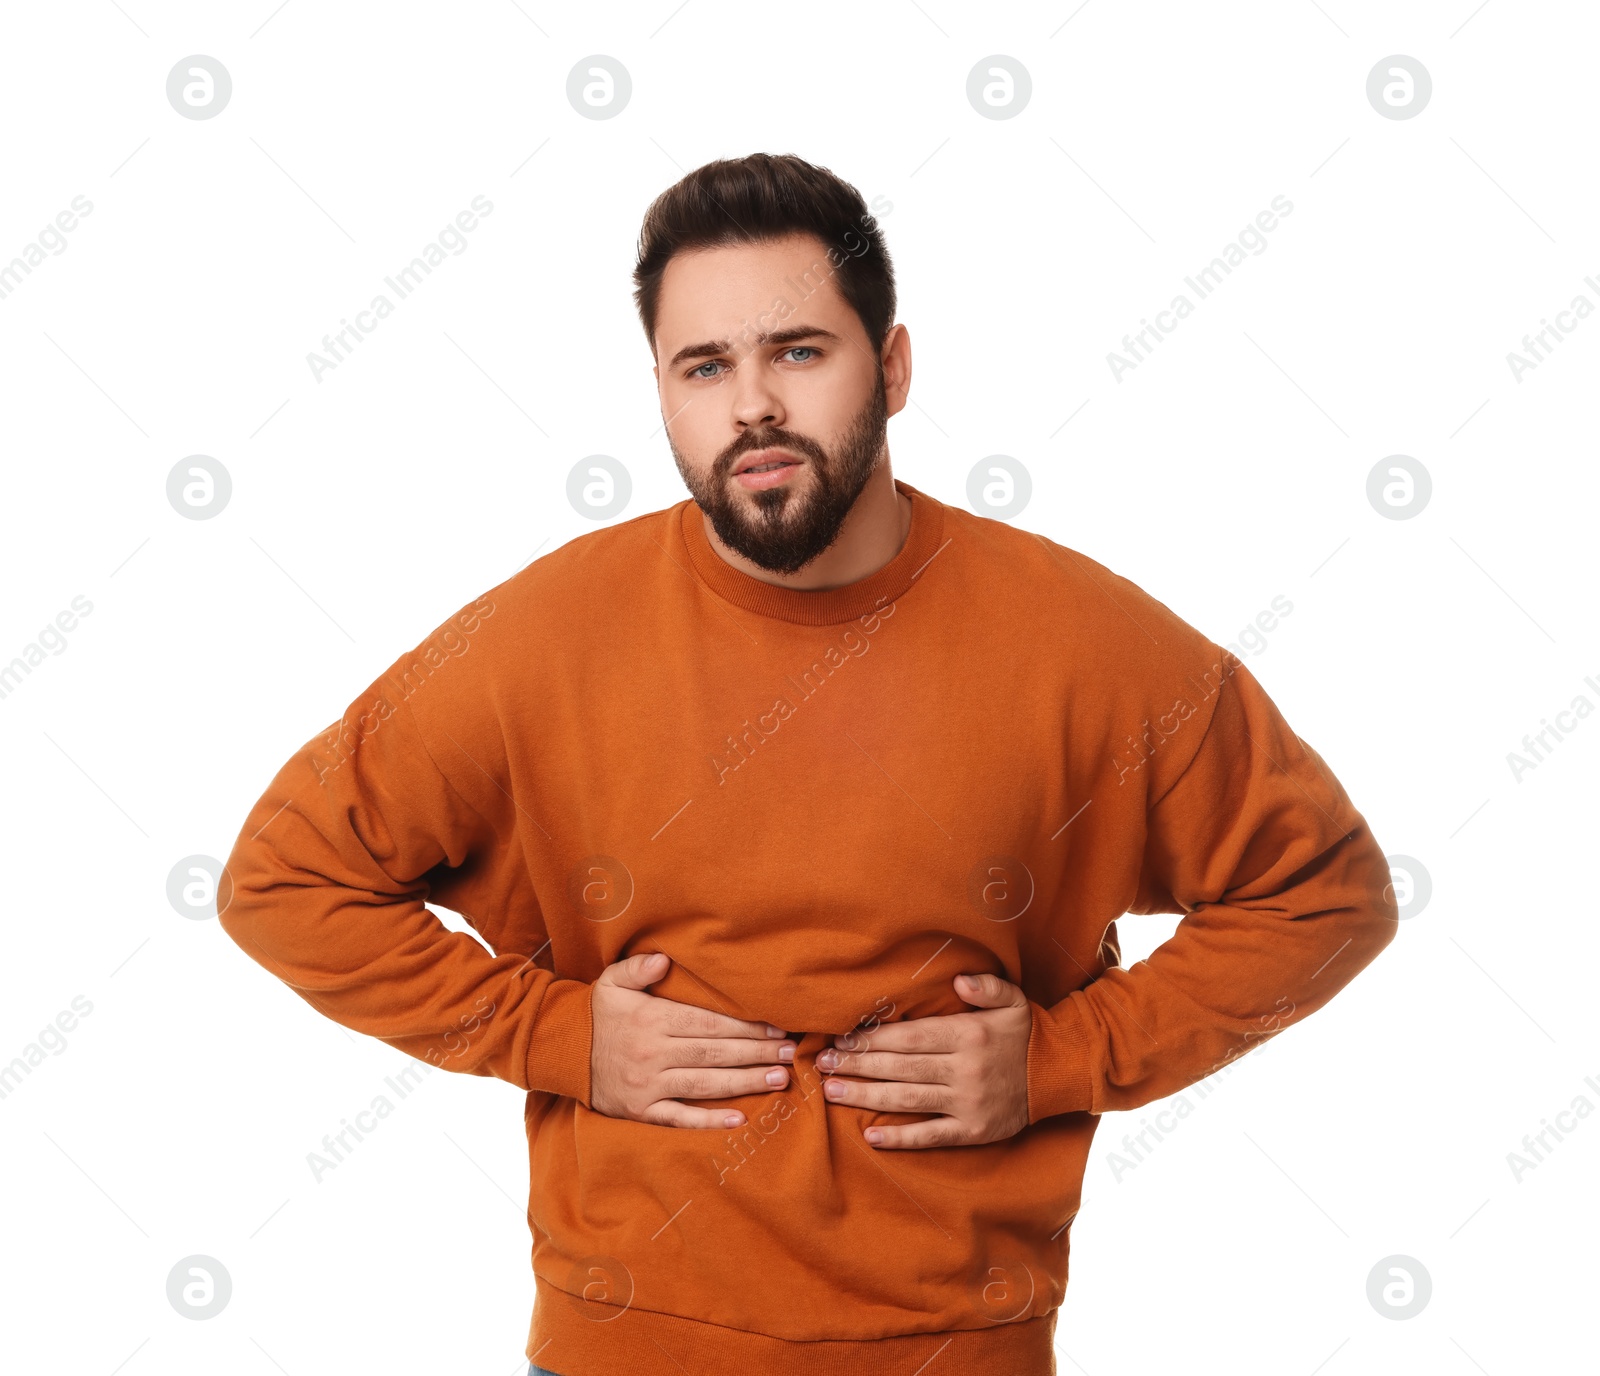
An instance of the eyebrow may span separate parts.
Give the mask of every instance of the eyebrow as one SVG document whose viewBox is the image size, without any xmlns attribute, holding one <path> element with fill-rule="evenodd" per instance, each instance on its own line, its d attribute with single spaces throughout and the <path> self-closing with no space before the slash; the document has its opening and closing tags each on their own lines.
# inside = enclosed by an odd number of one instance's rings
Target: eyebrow
<svg viewBox="0 0 1600 1376">
<path fill-rule="evenodd" d="M 824 339 L 838 342 L 839 337 L 825 328 L 800 325 L 781 330 L 759 333 L 752 342 L 753 346 L 793 344 L 806 339 Z M 684 347 L 675 353 L 669 363 L 669 368 L 676 368 L 678 364 L 692 359 L 714 357 L 730 352 L 733 346 L 729 340 L 715 340 Z"/>
</svg>

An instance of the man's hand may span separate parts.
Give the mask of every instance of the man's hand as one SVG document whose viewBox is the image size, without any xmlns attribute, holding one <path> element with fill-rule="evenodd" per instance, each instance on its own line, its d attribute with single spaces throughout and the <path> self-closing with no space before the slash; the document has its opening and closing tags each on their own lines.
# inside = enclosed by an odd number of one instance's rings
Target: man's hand
<svg viewBox="0 0 1600 1376">
<path fill-rule="evenodd" d="M 781 1089 L 787 1085 L 789 1072 L 780 1062 L 792 1062 L 796 1046 L 781 1029 L 724 1015 L 646 993 L 647 986 L 665 977 L 671 961 L 662 953 L 639 954 L 606 967 L 592 987 L 591 1105 L 595 1111 L 611 1117 L 677 1127 L 732 1128 L 744 1125 L 744 1114 L 735 1109 L 712 1109 L 682 1104 L 679 1099 L 714 1099 Z"/>
<path fill-rule="evenodd" d="M 875 1147 L 906 1148 L 981 1144 L 1010 1138 L 1028 1124 L 1027 1053 L 1033 1019 L 1028 999 L 1019 987 L 991 974 L 956 976 L 953 982 L 956 993 L 965 1002 L 985 1011 L 931 1016 L 886 1025 L 833 1038 L 835 1050 L 824 1050 L 816 1057 L 817 1068 L 866 1078 L 866 1082 L 828 1077 L 823 1088 L 827 1101 L 887 1112 L 943 1114 L 915 1124 L 866 1128 L 864 1138 Z"/>
</svg>

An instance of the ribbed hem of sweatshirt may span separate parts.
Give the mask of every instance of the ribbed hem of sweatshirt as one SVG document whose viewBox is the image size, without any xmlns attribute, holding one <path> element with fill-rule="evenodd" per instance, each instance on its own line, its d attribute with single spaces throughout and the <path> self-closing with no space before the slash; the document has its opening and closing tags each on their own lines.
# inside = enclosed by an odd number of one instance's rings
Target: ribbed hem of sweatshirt
<svg viewBox="0 0 1600 1376">
<path fill-rule="evenodd" d="M 965 1376 L 1056 1376 L 1053 1341 L 1058 1309 L 1036 1318 L 982 1328 L 898 1335 L 869 1340 L 819 1340 L 793 1341 L 630 1307 L 624 1309 L 582 1300 L 549 1284 L 542 1277 L 537 1280 L 535 1306 L 526 1353 L 530 1361 L 562 1376 L 684 1376 L 860 1376 L 864 1373 L 947 1371 Z M 776 1311 L 786 1303 L 781 1293 L 770 1297 Z"/>
<path fill-rule="evenodd" d="M 1084 1017 L 1082 998 L 1070 995 L 1049 1009 L 1033 1004 L 1031 1030 L 1027 1054 L 1027 1088 L 1030 1125 L 1048 1116 L 1092 1110 L 1093 1071 L 1090 1057 L 1091 1043 Z"/>
<path fill-rule="evenodd" d="M 592 1031 L 591 984 L 582 980 L 555 979 L 546 988 L 530 1037 L 527 1064 L 528 1088 L 573 1098 L 590 1109 L 590 1071 Z"/>
</svg>

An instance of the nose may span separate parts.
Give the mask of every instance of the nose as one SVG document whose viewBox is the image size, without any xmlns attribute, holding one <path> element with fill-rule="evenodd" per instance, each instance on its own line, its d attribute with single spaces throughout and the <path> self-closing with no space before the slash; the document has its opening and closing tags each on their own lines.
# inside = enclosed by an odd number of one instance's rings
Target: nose
<svg viewBox="0 0 1600 1376">
<path fill-rule="evenodd" d="M 759 428 L 783 424 L 785 413 L 780 399 L 766 377 L 746 364 L 735 372 L 728 385 L 734 389 L 732 419 L 742 433 L 753 427 Z"/>
</svg>

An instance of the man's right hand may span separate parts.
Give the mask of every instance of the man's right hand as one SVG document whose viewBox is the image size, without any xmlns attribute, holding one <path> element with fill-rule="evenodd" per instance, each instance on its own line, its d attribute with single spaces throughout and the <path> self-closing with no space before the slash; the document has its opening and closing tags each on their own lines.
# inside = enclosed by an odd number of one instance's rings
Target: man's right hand
<svg viewBox="0 0 1600 1376">
<path fill-rule="evenodd" d="M 783 1063 L 792 1062 L 796 1046 L 781 1029 L 732 1017 L 647 993 L 648 986 L 664 978 L 672 962 L 660 952 L 633 956 L 605 968 L 592 987 L 591 1107 L 606 1116 L 662 1125 L 695 1128 L 732 1128 L 744 1125 L 745 1115 L 736 1109 L 699 1107 L 681 1103 L 681 1099 L 713 1099 L 780 1090 L 788 1084 L 789 1072 Z"/>
</svg>

